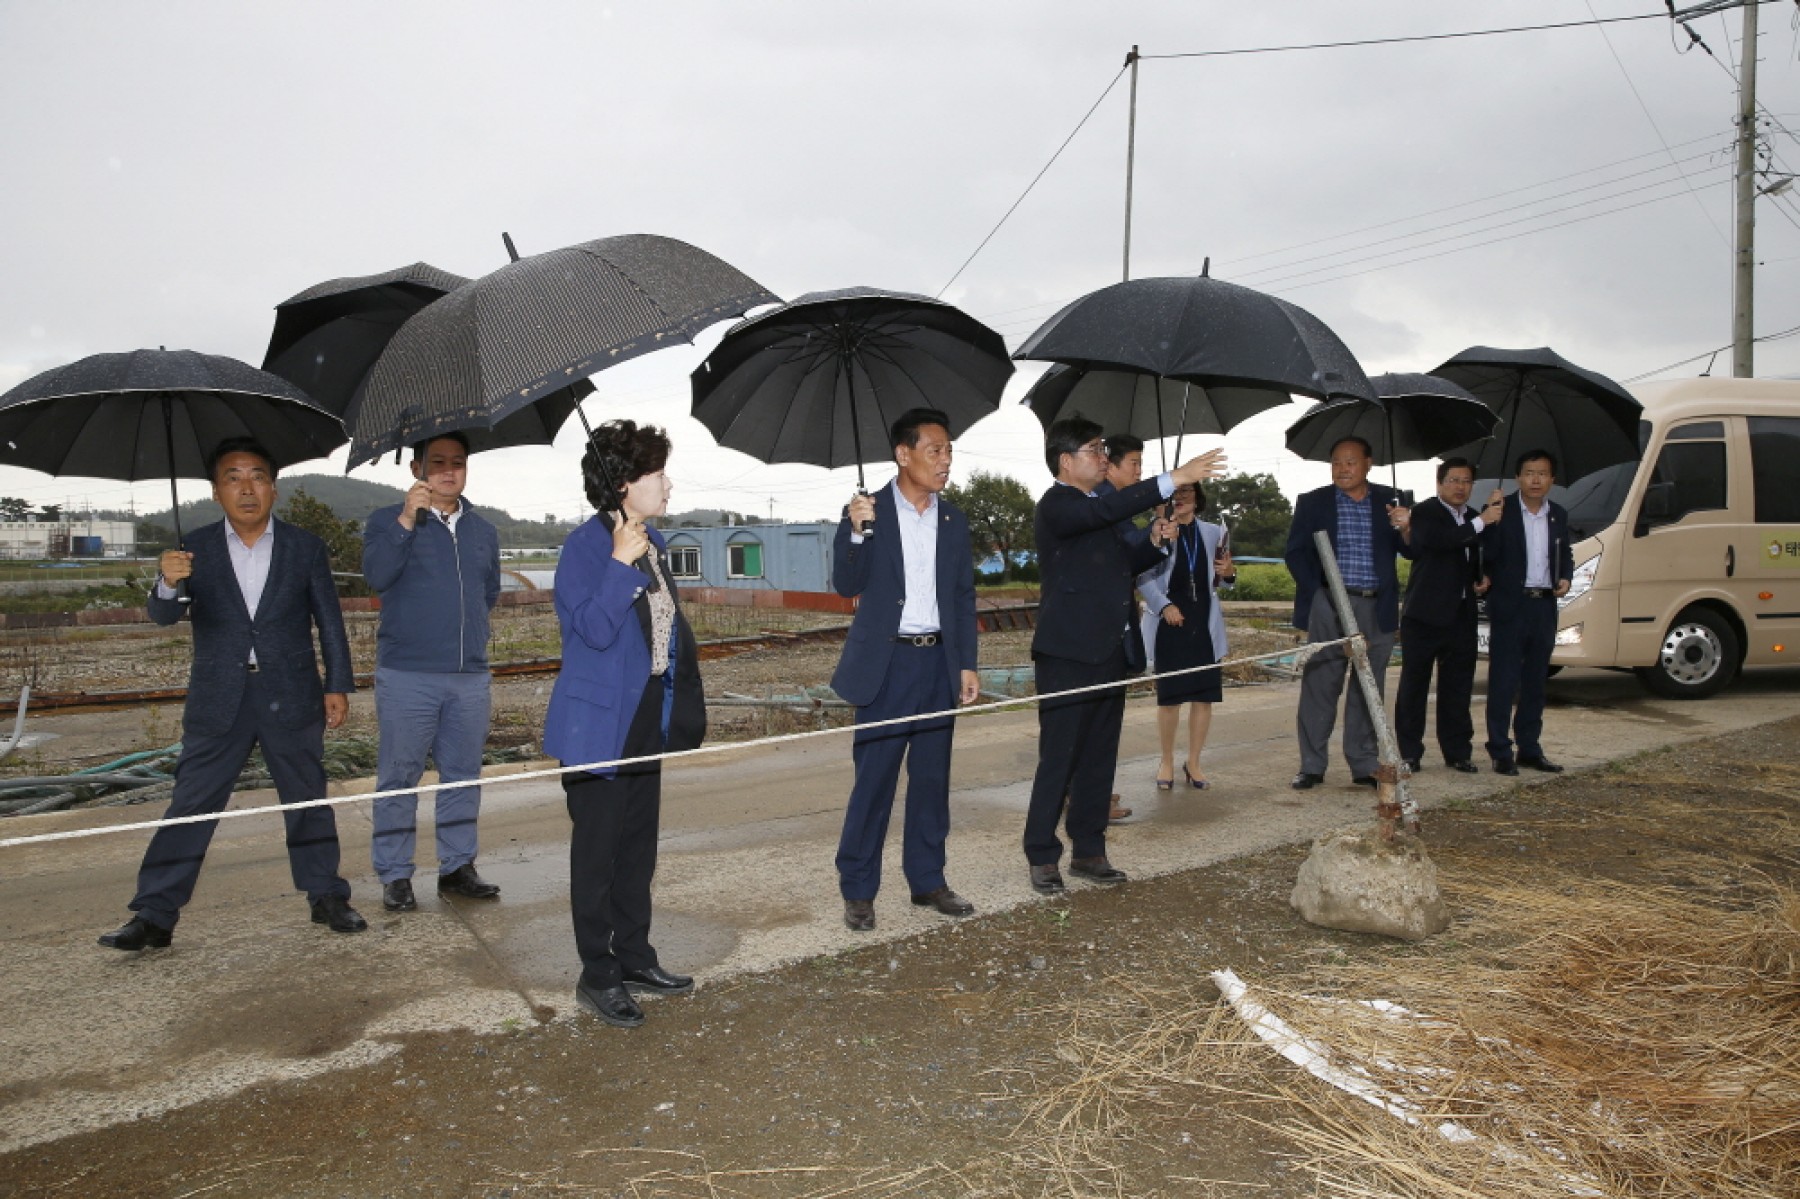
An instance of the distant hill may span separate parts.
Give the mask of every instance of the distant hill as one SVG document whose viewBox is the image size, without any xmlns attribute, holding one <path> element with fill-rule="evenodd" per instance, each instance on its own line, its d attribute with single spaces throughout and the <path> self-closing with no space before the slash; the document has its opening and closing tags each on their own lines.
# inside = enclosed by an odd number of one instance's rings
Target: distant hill
<svg viewBox="0 0 1800 1199">
<path fill-rule="evenodd" d="M 327 505 L 341 519 L 363 522 L 373 510 L 402 501 L 406 491 L 393 486 L 352 477 L 326 474 L 281 475 L 277 487 L 283 501 L 300 491 Z M 573 527 L 570 523 L 521 520 L 502 510 L 482 505 L 481 512 L 496 525 L 502 548 L 559 546 Z M 210 497 L 182 502 L 181 520 L 184 531 L 221 519 L 223 510 Z M 172 527 L 169 508 L 143 517 L 141 522 L 167 529 Z M 204 484 L 186 481 L 183 490 L 199 491 Z"/>
</svg>

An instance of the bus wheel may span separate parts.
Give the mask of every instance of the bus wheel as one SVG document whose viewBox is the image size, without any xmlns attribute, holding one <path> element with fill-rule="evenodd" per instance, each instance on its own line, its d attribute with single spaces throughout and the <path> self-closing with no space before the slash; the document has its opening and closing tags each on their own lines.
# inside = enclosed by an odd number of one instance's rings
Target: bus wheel
<svg viewBox="0 0 1800 1199">
<path fill-rule="evenodd" d="M 1740 648 L 1737 634 L 1724 618 L 1710 609 L 1696 607 L 1683 611 L 1666 632 L 1654 666 L 1636 668 L 1635 673 L 1650 690 L 1662 696 L 1680 699 L 1699 699 L 1713 695 L 1728 685 L 1737 675 L 1740 662 Z"/>
</svg>

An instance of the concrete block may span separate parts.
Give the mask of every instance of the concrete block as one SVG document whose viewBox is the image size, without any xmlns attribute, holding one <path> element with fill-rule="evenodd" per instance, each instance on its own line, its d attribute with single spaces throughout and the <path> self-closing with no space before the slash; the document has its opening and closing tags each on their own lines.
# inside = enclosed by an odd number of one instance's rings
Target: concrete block
<svg viewBox="0 0 1800 1199">
<path fill-rule="evenodd" d="M 1324 927 L 1383 935 L 1416 942 L 1447 928 L 1452 920 L 1439 890 L 1435 866 L 1418 837 L 1398 832 L 1392 842 L 1382 842 L 1372 829 L 1341 829 L 1318 837 L 1300 870 L 1290 902 L 1305 921 Z"/>
</svg>

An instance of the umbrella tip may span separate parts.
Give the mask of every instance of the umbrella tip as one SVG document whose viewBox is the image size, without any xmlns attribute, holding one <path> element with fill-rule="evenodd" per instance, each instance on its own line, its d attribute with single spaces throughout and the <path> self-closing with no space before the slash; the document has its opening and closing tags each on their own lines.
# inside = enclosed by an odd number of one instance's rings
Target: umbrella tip
<svg viewBox="0 0 1800 1199">
<path fill-rule="evenodd" d="M 510 236 L 510 233 L 503 231 L 502 236 L 504 246 L 509 256 L 510 261 L 515 262 L 519 261 L 520 257 Z"/>
<path fill-rule="evenodd" d="M 1200 276 L 1202 278 L 1210 278 L 1210 256 L 1206 256 L 1203 260 L 1202 270 Z"/>
</svg>

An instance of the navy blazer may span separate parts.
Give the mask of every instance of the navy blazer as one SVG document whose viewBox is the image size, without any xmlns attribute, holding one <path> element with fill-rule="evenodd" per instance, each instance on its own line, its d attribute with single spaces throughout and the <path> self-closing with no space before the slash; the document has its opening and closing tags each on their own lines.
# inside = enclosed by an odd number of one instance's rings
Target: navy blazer
<svg viewBox="0 0 1800 1199">
<path fill-rule="evenodd" d="M 1103 496 L 1090 496 L 1070 485 L 1056 483 L 1040 498 L 1035 517 L 1035 538 L 1041 573 L 1040 602 L 1032 652 L 1090 664 L 1102 663 L 1118 648 L 1128 629 L 1137 624 L 1133 590 L 1136 576 L 1162 560 L 1165 552 L 1144 538 L 1127 537 L 1118 527 L 1119 523 L 1163 501 L 1157 478 L 1152 478 Z"/>
<path fill-rule="evenodd" d="M 1302 494 L 1296 505 L 1283 557 L 1297 584 L 1293 623 L 1296 628 L 1307 629 L 1314 597 L 1325 585 L 1322 565 L 1314 541 L 1314 532 L 1325 529 L 1335 552 L 1338 544 L 1336 496 L 1338 488 L 1332 484 Z M 1377 619 L 1380 632 L 1397 631 L 1399 586 L 1395 563 L 1396 556 L 1410 557 L 1410 551 L 1386 516 L 1387 505 L 1398 501 L 1398 493 L 1390 487 L 1369 482 L 1368 487 L 1371 525 L 1371 549 L 1378 580 Z"/>
<path fill-rule="evenodd" d="M 1518 612 L 1522 604 L 1526 575 L 1524 519 L 1521 501 L 1516 492 L 1506 497 L 1503 515 L 1499 523 L 1484 529 L 1481 537 L 1484 555 L 1484 569 L 1492 584 L 1486 596 L 1489 614 L 1494 619 L 1508 619 Z M 1573 578 L 1572 546 L 1568 530 L 1566 509 L 1546 498 L 1549 514 L 1550 549 L 1553 582 Z"/>
<path fill-rule="evenodd" d="M 848 513 L 841 520 L 834 539 L 833 586 L 840 595 L 860 598 L 831 686 L 843 700 L 859 707 L 872 703 L 884 686 L 905 599 L 904 553 L 897 526 L 898 515 L 894 489 L 890 484 L 874 493 L 876 536 L 852 543 Z M 977 669 L 977 627 L 970 532 L 965 515 L 939 494 L 938 501 L 936 588 L 942 650 L 951 681 L 960 691 L 960 671 Z"/>
<path fill-rule="evenodd" d="M 611 521 L 596 515 L 572 532 L 562 548 L 554 580 L 554 602 L 561 632 L 562 662 L 545 718 L 543 752 L 569 765 L 618 759 L 632 721 L 651 678 L 651 619 L 643 571 L 613 559 Z M 670 687 L 664 709 L 665 750 L 697 748 L 706 733 L 706 714 L 694 636 L 680 609 L 678 592 L 667 568 L 666 542 L 655 528 L 645 530 L 659 551 L 661 584 L 678 600 L 668 670 L 658 679 Z M 609 778 L 616 767 L 591 772 Z"/>
<path fill-rule="evenodd" d="M 1449 626 L 1461 619 L 1473 621 L 1476 612 L 1473 586 L 1480 576 L 1479 535 L 1471 522 L 1479 513 L 1475 508 L 1463 507 L 1464 522 L 1458 525 L 1447 506 L 1435 496 L 1419 502 L 1412 510 L 1410 547 L 1412 563 L 1404 600 L 1404 618 L 1435 626 Z"/>
<path fill-rule="evenodd" d="M 255 651 L 263 694 L 269 699 L 267 717 L 283 728 L 299 729 L 324 720 L 323 695 L 355 691 L 348 641 L 324 543 L 310 532 L 271 517 L 272 549 L 271 566 L 252 621 L 230 559 L 223 520 L 201 527 L 186 537 L 186 547 L 193 555 L 193 572 L 187 581 L 191 604 L 158 597 L 154 588 L 146 606 L 152 621 L 170 626 L 187 614 L 192 623 L 194 651 L 184 715 L 184 732 L 198 736 L 218 736 L 230 731 L 244 694 L 251 651 Z M 322 685 L 312 636 L 315 626 L 326 672 Z"/>
</svg>

